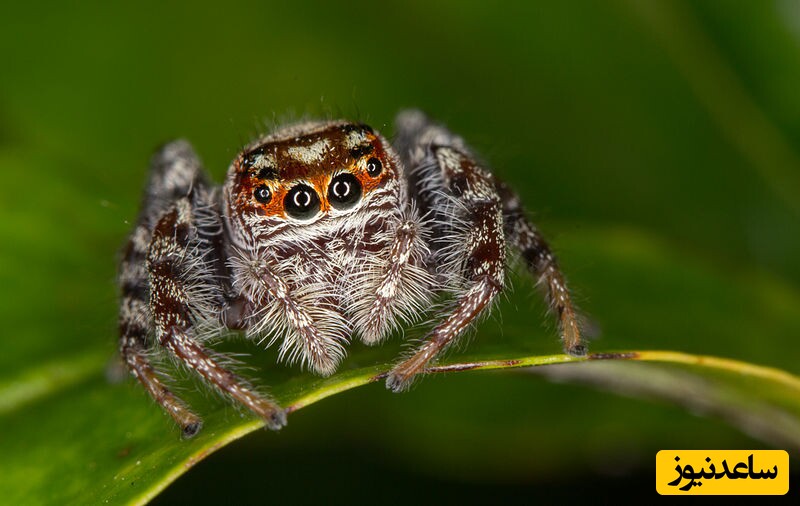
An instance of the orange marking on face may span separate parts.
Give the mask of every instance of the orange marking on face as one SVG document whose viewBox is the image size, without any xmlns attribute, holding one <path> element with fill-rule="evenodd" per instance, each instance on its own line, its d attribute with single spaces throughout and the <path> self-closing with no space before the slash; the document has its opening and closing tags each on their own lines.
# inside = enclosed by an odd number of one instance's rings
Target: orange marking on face
<svg viewBox="0 0 800 506">
<path fill-rule="evenodd" d="M 238 207 L 242 210 L 249 208 L 261 215 L 269 217 L 287 218 L 284 206 L 284 198 L 293 187 L 301 182 L 311 185 L 319 195 L 321 213 L 328 213 L 333 209 L 327 197 L 328 188 L 334 175 L 345 171 L 354 175 L 361 185 L 362 199 L 369 198 L 369 194 L 395 175 L 395 171 L 379 137 L 372 132 L 364 132 L 363 139 L 372 149 L 364 148 L 365 144 L 353 149 L 347 136 L 349 131 L 338 126 L 298 139 L 288 139 L 272 142 L 255 148 L 248 153 L 243 153 L 235 163 L 239 181 L 235 189 Z M 272 157 L 276 178 L 259 178 L 260 169 L 252 168 L 246 160 L 250 153 L 265 153 Z M 259 202 L 253 194 L 260 185 L 265 185 L 271 191 L 271 198 L 267 203 Z M 298 146 L 307 148 L 311 146 L 325 146 L 309 155 L 310 162 L 297 158 Z M 372 158 L 377 158 L 384 169 L 375 178 L 367 172 L 368 161 Z"/>
<path fill-rule="evenodd" d="M 361 184 L 365 196 L 378 187 L 387 179 L 391 177 L 390 168 L 387 157 L 380 140 L 377 136 L 371 134 L 367 136 L 373 148 L 373 152 L 364 156 L 357 160 L 353 172 Z M 383 169 L 377 177 L 370 176 L 366 169 L 369 159 L 375 157 L 381 162 Z"/>
<path fill-rule="evenodd" d="M 331 206 L 327 198 L 327 189 L 331 179 L 331 174 L 318 174 L 308 179 L 312 186 L 317 192 L 320 199 L 320 206 L 321 212 L 326 213 L 331 210 Z"/>
<path fill-rule="evenodd" d="M 272 198 L 268 203 L 264 204 L 256 202 L 256 204 L 260 206 L 265 216 L 274 216 L 285 217 L 285 214 L 283 201 L 288 189 L 278 184 L 266 184 L 272 191 Z"/>
</svg>

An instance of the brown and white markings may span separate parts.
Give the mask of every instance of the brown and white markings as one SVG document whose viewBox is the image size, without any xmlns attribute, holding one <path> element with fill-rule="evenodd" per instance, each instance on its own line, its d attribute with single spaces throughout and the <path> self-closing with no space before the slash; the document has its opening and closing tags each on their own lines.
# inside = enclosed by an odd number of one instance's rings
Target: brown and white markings
<svg viewBox="0 0 800 506">
<path fill-rule="evenodd" d="M 249 145 L 234 159 L 222 188 L 210 186 L 192 148 L 184 141 L 171 142 L 155 155 L 140 217 L 125 249 L 119 279 L 122 292 L 119 323 L 121 356 L 135 377 L 180 426 L 186 438 L 200 430 L 202 420 L 166 386 L 158 370 L 149 362 L 152 349 L 161 349 L 223 393 L 261 417 L 270 428 L 278 429 L 286 423 L 285 412 L 278 404 L 226 368 L 227 359 L 203 343 L 224 328 L 243 330 L 255 340 L 278 343 L 281 361 L 296 362 L 321 375 L 332 375 L 343 357 L 349 340 L 357 338 L 370 345 L 379 343 L 397 329 L 428 316 L 435 322 L 427 337 L 387 375 L 386 386 L 393 391 L 405 390 L 419 374 L 488 310 L 505 285 L 508 249 L 517 251 L 538 280 L 558 320 L 565 351 L 576 356 L 586 354 L 570 295 L 555 259 L 536 227 L 526 218 L 518 197 L 479 163 L 461 139 L 414 110 L 399 115 L 395 146 L 366 125 L 347 122 L 312 122 L 285 127 Z"/>
</svg>

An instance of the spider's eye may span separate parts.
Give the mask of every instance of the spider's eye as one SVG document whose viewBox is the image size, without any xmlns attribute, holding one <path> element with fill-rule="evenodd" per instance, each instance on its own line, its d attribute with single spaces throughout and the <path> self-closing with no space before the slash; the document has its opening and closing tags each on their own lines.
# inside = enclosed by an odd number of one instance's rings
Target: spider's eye
<svg viewBox="0 0 800 506">
<path fill-rule="evenodd" d="M 353 174 L 347 173 L 342 173 L 332 179 L 327 192 L 328 199 L 334 209 L 343 210 L 351 208 L 357 203 L 361 196 L 361 186 L 358 180 Z"/>
<path fill-rule="evenodd" d="M 377 177 L 381 173 L 382 169 L 382 163 L 378 158 L 372 157 L 367 162 L 367 173 L 372 177 Z"/>
<path fill-rule="evenodd" d="M 284 199 L 284 206 L 289 216 L 298 219 L 309 219 L 316 215 L 320 207 L 320 200 L 314 189 L 305 184 L 298 184 L 287 193 Z"/>
<path fill-rule="evenodd" d="M 254 191 L 254 196 L 257 201 L 263 204 L 267 203 L 271 200 L 272 196 L 272 191 L 265 185 L 259 185 Z"/>
</svg>

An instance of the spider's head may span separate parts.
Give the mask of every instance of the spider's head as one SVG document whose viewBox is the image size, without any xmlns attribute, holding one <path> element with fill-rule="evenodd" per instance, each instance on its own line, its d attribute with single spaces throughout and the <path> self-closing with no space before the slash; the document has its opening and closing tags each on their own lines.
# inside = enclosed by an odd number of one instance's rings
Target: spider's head
<svg viewBox="0 0 800 506">
<path fill-rule="evenodd" d="M 247 147 L 235 159 L 228 174 L 225 191 L 225 209 L 230 223 L 252 237 L 262 237 L 288 224 L 301 226 L 326 220 L 335 220 L 349 216 L 368 206 L 397 181 L 398 175 L 397 163 L 391 149 L 383 138 L 366 125 L 346 122 L 330 123 L 307 123 L 283 128 Z"/>
</svg>

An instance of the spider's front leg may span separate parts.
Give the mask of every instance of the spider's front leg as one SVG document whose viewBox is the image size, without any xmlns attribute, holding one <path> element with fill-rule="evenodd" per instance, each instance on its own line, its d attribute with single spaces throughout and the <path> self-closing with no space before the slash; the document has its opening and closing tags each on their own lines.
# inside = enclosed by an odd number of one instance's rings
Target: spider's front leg
<svg viewBox="0 0 800 506">
<path fill-rule="evenodd" d="M 412 356 L 395 367 L 386 379 L 387 388 L 397 392 L 406 389 L 417 374 L 423 372 L 428 363 L 460 336 L 472 322 L 481 315 L 504 286 L 505 270 L 505 247 L 501 206 L 491 175 L 477 165 L 472 158 L 453 145 L 429 145 L 424 148 L 429 154 L 428 164 L 433 162 L 444 187 L 440 190 L 448 194 L 456 202 L 450 202 L 447 220 L 452 220 L 461 231 L 459 240 L 450 247 L 456 246 L 454 259 L 460 279 L 461 289 L 453 307 L 447 317 L 433 329 L 430 335 Z"/>
<path fill-rule="evenodd" d="M 286 424 L 286 414 L 276 403 L 259 395 L 233 374 L 218 363 L 218 359 L 194 339 L 194 317 L 188 277 L 197 271 L 197 259 L 190 250 L 192 246 L 192 237 L 195 231 L 192 221 L 192 207 L 188 198 L 182 198 L 163 214 L 154 227 L 147 259 L 147 267 L 150 278 L 150 309 L 155 325 L 155 334 L 159 343 L 186 366 L 196 372 L 213 386 L 242 404 L 263 419 L 269 428 L 278 429 Z"/>
</svg>

